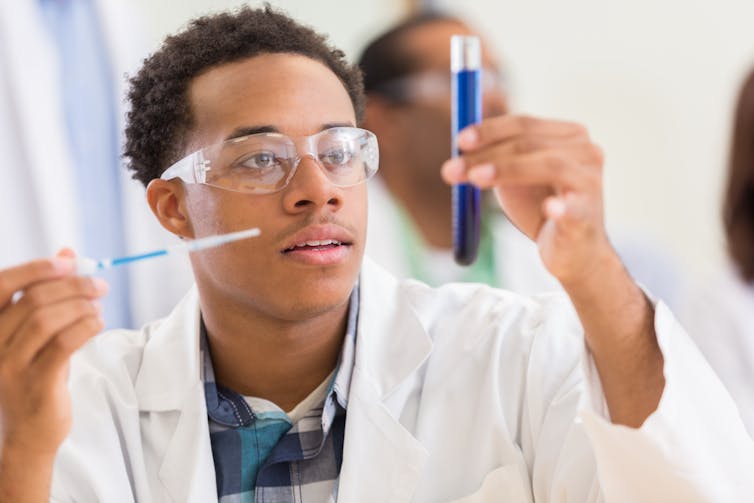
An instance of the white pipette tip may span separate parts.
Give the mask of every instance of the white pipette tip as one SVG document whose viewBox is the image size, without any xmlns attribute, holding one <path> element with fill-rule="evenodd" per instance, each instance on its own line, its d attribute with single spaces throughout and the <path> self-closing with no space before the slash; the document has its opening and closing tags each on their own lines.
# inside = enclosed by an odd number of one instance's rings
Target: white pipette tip
<svg viewBox="0 0 754 503">
<path fill-rule="evenodd" d="M 258 236 L 260 233 L 259 227 L 220 235 L 209 236 L 197 239 L 178 245 L 186 248 L 187 251 L 195 251 L 218 246 L 228 243 L 240 240 Z"/>
<path fill-rule="evenodd" d="M 220 235 L 214 235 L 185 242 L 159 250 L 136 255 L 109 259 L 105 259 L 97 260 L 85 257 L 76 257 L 76 273 L 79 275 L 93 275 L 98 271 L 112 267 L 149 259 L 178 252 L 192 252 L 222 245 L 232 242 L 258 236 L 261 232 L 259 228 L 254 228 Z"/>
</svg>

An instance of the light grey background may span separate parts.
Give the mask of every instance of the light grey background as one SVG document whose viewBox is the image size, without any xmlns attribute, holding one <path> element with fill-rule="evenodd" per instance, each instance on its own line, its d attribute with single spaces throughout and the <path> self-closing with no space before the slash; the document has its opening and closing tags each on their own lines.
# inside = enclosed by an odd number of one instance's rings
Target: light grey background
<svg viewBox="0 0 754 503">
<path fill-rule="evenodd" d="M 719 208 L 733 104 L 742 78 L 754 60 L 754 35 L 751 30 L 754 8 L 752 0 L 634 0 L 630 2 L 615 0 L 503 0 L 468 0 L 463 2 L 444 0 L 435 3 L 465 15 L 486 36 L 505 63 L 510 75 L 515 110 L 527 113 L 583 121 L 606 152 L 606 192 L 608 228 L 615 233 L 643 234 L 670 250 L 688 272 L 697 277 L 715 270 L 724 258 Z M 270 2 L 328 35 L 353 58 L 368 38 L 406 12 L 411 2 L 403 0 L 323 0 L 291 0 Z M 175 31 L 196 15 L 237 6 L 243 2 L 223 0 L 135 0 L 132 5 L 144 22 L 148 46 L 154 48 L 165 35 Z"/>
</svg>

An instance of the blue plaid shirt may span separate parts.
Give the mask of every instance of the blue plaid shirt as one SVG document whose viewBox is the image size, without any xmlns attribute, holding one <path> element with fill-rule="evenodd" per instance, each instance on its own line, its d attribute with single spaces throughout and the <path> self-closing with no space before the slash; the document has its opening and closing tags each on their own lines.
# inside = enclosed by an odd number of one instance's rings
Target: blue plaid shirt
<svg viewBox="0 0 754 503">
<path fill-rule="evenodd" d="M 295 424 L 277 407 L 252 408 L 243 396 L 216 383 L 205 328 L 202 321 L 200 343 L 203 377 L 219 503 L 254 502 L 280 503 L 285 502 L 334 502 L 337 498 L 337 486 L 342 460 L 347 402 L 354 361 L 359 298 L 358 283 L 351 294 L 346 332 L 336 372 L 328 388 L 324 401 L 313 408 Z"/>
</svg>

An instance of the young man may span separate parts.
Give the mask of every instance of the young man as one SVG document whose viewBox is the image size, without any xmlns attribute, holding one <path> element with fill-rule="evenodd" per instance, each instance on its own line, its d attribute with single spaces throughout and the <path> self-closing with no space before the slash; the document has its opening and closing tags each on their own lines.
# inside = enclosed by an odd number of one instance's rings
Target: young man
<svg viewBox="0 0 754 503">
<path fill-rule="evenodd" d="M 377 168 L 376 141 L 370 133 L 356 128 L 364 105 L 360 77 L 323 38 L 268 8 L 202 18 L 165 43 L 132 81 L 127 153 L 136 177 L 146 184 L 149 204 L 164 228 L 186 239 L 259 226 L 262 236 L 191 255 L 197 285 L 167 318 L 139 331 L 116 331 L 98 337 L 70 359 L 103 326 L 95 305 L 105 288 L 95 280 L 76 277 L 66 255 L 0 271 L 0 495 L 12 501 L 146 501 L 307 501 L 385 502 L 486 501 L 504 497 L 510 501 L 741 501 L 754 451 L 729 397 L 663 305 L 653 306 L 627 274 L 606 239 L 602 219 L 600 153 L 579 125 L 520 117 L 497 117 L 464 133 L 465 158 L 443 166 L 448 183 L 466 179 L 495 190 L 514 223 L 536 239 L 545 263 L 571 298 L 581 324 L 561 296 L 528 299 L 473 284 L 432 289 L 416 282 L 400 283 L 362 258 L 366 228 L 366 181 Z"/>
</svg>

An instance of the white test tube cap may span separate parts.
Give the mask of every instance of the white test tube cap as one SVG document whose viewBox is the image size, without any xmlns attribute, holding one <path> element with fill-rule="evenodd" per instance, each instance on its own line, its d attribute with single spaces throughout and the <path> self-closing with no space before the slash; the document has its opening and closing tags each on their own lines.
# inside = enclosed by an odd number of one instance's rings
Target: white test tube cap
<svg viewBox="0 0 754 503">
<path fill-rule="evenodd" d="M 481 67 L 481 45 L 479 36 L 457 35 L 451 36 L 451 72 L 458 72 L 468 70 L 479 70 Z"/>
</svg>

